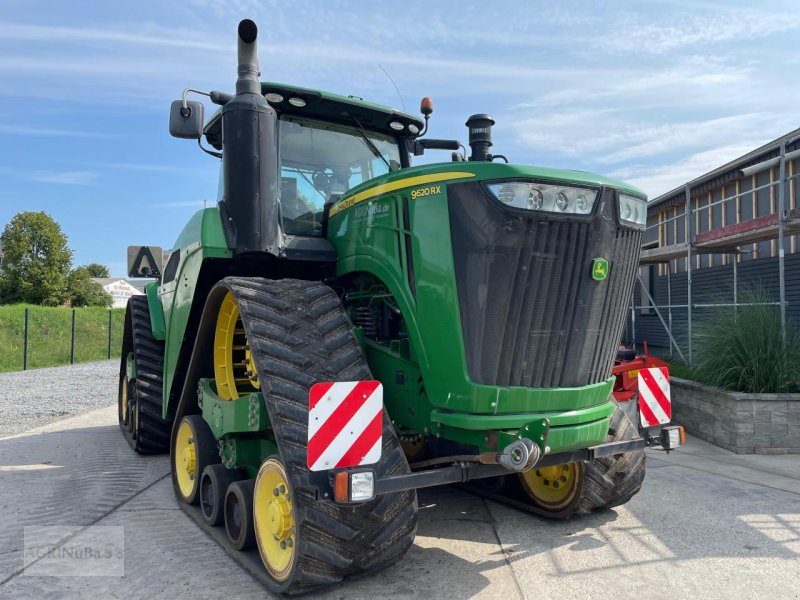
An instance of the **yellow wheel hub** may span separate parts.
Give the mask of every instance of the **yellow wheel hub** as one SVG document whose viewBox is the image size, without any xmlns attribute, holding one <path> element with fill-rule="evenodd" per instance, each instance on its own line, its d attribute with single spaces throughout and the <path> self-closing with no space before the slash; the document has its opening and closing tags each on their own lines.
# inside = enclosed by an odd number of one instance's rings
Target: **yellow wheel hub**
<svg viewBox="0 0 800 600">
<path fill-rule="evenodd" d="M 296 553 L 296 529 L 293 503 L 285 468 L 277 458 L 269 458 L 261 466 L 256 478 L 253 503 L 254 509 L 254 524 L 259 552 L 263 562 L 270 575 L 277 581 L 285 581 L 291 573 Z"/>
<path fill-rule="evenodd" d="M 181 420 L 176 437 L 175 448 L 176 465 L 174 465 L 178 487 L 181 494 L 185 499 L 191 496 L 198 479 L 196 476 L 197 466 L 197 453 L 194 436 L 191 426 L 186 420 Z"/>
<path fill-rule="evenodd" d="M 582 479 L 582 471 L 579 463 L 571 463 L 562 465 L 534 468 L 520 475 L 524 490 L 534 502 L 546 508 L 555 510 L 565 507 L 574 500 L 575 494 L 579 492 Z"/>
<path fill-rule="evenodd" d="M 224 400 L 234 400 L 254 390 L 260 388 L 255 363 L 251 354 L 240 314 L 240 310 L 232 293 L 228 292 L 221 305 L 218 314 L 215 331 L 214 344 L 214 373 L 219 397 Z"/>
<path fill-rule="evenodd" d="M 123 379 L 121 386 L 121 415 L 123 423 L 128 424 L 129 418 L 128 409 L 129 411 L 128 398 L 128 389 L 129 383 L 127 375 Z"/>
<path fill-rule="evenodd" d="M 184 448 L 182 457 L 183 459 L 183 468 L 190 476 L 193 479 L 196 474 L 196 451 L 194 445 L 190 445 Z"/>
</svg>

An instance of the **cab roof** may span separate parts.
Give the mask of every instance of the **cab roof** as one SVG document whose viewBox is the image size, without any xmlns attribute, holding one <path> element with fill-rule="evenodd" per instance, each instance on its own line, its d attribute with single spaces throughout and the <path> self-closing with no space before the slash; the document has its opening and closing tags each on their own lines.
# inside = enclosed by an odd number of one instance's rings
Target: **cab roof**
<svg viewBox="0 0 800 600">
<path fill-rule="evenodd" d="M 283 114 L 336 121 L 353 125 L 354 116 L 365 129 L 386 133 L 394 136 L 417 137 L 407 127 L 414 124 L 418 132 L 423 129 L 423 122 L 421 118 L 386 106 L 366 101 L 356 96 L 344 96 L 329 92 L 274 82 L 261 82 L 261 91 L 263 95 L 274 94 L 284 98 L 280 101 L 268 101 L 279 114 Z M 212 146 L 221 150 L 221 136 L 219 116 L 221 111 L 219 110 L 213 114 L 205 128 L 206 137 Z M 295 106 L 288 101 L 293 98 L 299 98 L 305 102 L 304 106 Z M 393 121 L 403 124 L 403 129 L 398 131 L 389 126 Z"/>
</svg>

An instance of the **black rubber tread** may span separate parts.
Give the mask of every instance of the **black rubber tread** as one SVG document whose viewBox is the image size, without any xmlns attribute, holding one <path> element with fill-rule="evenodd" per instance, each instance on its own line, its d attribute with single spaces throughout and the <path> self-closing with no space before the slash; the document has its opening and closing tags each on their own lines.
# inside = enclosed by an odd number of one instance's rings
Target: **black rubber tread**
<svg viewBox="0 0 800 600">
<path fill-rule="evenodd" d="M 121 378 L 125 371 L 127 353 L 133 351 L 136 370 L 136 378 L 131 387 L 133 393 L 129 393 L 129 402 L 134 401 L 138 408 L 138 418 L 135 426 L 127 427 L 120 418 L 120 428 L 133 449 L 139 454 L 161 454 L 169 451 L 171 428 L 171 422 L 162 419 L 163 364 L 164 354 L 164 342 L 153 338 L 148 304 L 146 296 L 140 295 L 129 298 L 126 317 L 126 328 L 130 321 L 130 331 L 126 329 L 121 359 Z"/>
<path fill-rule="evenodd" d="M 294 571 L 284 583 L 271 585 L 274 591 L 291 594 L 300 593 L 337 582 L 345 577 L 378 569 L 398 561 L 411 546 L 416 532 L 417 497 L 415 490 L 384 495 L 370 502 L 345 508 L 330 500 L 318 499 L 306 464 L 308 392 L 313 383 L 325 381 L 351 381 L 371 379 L 371 373 L 338 296 L 323 283 L 288 279 L 280 280 L 229 278 L 223 281 L 236 298 L 256 365 L 280 454 L 292 486 L 298 534 Z M 377 477 L 411 472 L 388 415 L 384 409 L 382 458 L 375 468 Z"/>
<path fill-rule="evenodd" d="M 618 506 L 627 503 L 641 488 L 646 472 L 646 455 L 644 449 L 595 459 L 587 463 L 584 487 L 577 509 L 579 514 L 587 514 L 593 510 Z M 620 407 L 615 405 L 615 410 L 611 418 L 607 442 L 632 440 L 639 436 L 637 428 L 628 418 Z"/>
<path fill-rule="evenodd" d="M 211 526 L 218 526 L 224 522 L 224 512 L 223 507 L 225 495 L 229 485 L 243 478 L 242 473 L 236 469 L 228 469 L 221 464 L 211 464 L 206 466 L 201 475 L 200 506 L 202 517 L 205 523 Z M 212 496 L 208 499 L 203 493 L 204 482 L 211 486 Z"/>
<path fill-rule="evenodd" d="M 249 550 L 256 546 L 253 509 L 253 499 L 255 484 L 255 479 L 248 479 L 234 482 L 230 484 L 225 495 L 224 506 L 225 527 L 229 542 L 236 550 Z M 231 525 L 228 520 L 232 514 L 230 508 L 231 501 L 237 503 L 240 509 L 240 529 L 235 537 L 231 535 Z"/>
<path fill-rule="evenodd" d="M 565 519 L 577 514 L 585 515 L 594 510 L 614 507 L 626 503 L 640 490 L 645 474 L 645 450 L 636 450 L 627 453 L 605 457 L 583 462 L 583 487 L 580 493 L 571 504 L 556 512 L 544 509 L 534 504 L 524 491 L 518 475 L 510 475 L 471 482 L 464 487 L 476 494 L 548 519 Z M 606 442 L 631 440 L 638 437 L 638 431 L 619 406 L 616 405 L 611 418 Z"/>
<path fill-rule="evenodd" d="M 206 466 L 217 463 L 219 459 L 218 443 L 210 428 L 200 414 L 184 416 L 182 420 L 188 421 L 192 430 L 194 439 L 197 468 L 197 473 L 202 473 Z M 188 504 L 199 504 L 200 477 L 195 480 L 196 484 L 190 497 L 184 499 L 179 490 L 176 479 L 176 469 L 174 463 L 171 467 L 171 475 L 174 488 L 179 499 Z M 172 452 L 171 461 L 182 459 Z"/>
</svg>

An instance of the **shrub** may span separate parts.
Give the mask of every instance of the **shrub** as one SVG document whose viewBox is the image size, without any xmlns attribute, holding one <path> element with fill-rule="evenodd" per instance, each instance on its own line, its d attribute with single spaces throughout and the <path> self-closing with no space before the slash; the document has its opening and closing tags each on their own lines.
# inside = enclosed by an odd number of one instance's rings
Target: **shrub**
<svg viewBox="0 0 800 600">
<path fill-rule="evenodd" d="M 787 320 L 786 337 L 782 339 L 779 307 L 765 303 L 773 301 L 762 288 L 755 288 L 739 293 L 739 301 L 743 306 L 722 309 L 699 328 L 696 346 L 698 359 L 695 370 L 698 382 L 730 390 L 752 393 L 775 393 L 800 391 L 800 335 L 794 324 Z"/>
</svg>

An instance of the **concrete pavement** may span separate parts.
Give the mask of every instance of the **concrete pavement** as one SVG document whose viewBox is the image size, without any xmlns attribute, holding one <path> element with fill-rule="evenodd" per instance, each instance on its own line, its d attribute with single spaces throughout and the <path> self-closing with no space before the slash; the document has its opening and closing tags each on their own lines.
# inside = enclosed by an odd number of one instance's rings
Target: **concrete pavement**
<svg viewBox="0 0 800 600">
<path fill-rule="evenodd" d="M 415 544 L 402 562 L 376 575 L 344 583 L 314 597 L 339 598 L 582 598 L 623 600 L 629 598 L 800 598 L 800 459 L 796 456 L 740 456 L 690 438 L 687 447 L 667 455 L 662 451 L 649 451 L 647 477 L 642 491 L 628 505 L 580 519 L 551 523 L 449 487 L 420 491 L 420 524 Z M 270 596 L 181 512 L 172 495 L 166 458 L 134 456 L 116 428 L 116 407 L 107 407 L 0 440 L 0 598 L 161 598 L 262 598 Z M 27 525 L 66 525 L 76 541 L 88 533 L 88 525 L 124 526 L 124 577 L 50 577 L 26 575 L 23 569 L 23 527 Z"/>
</svg>

